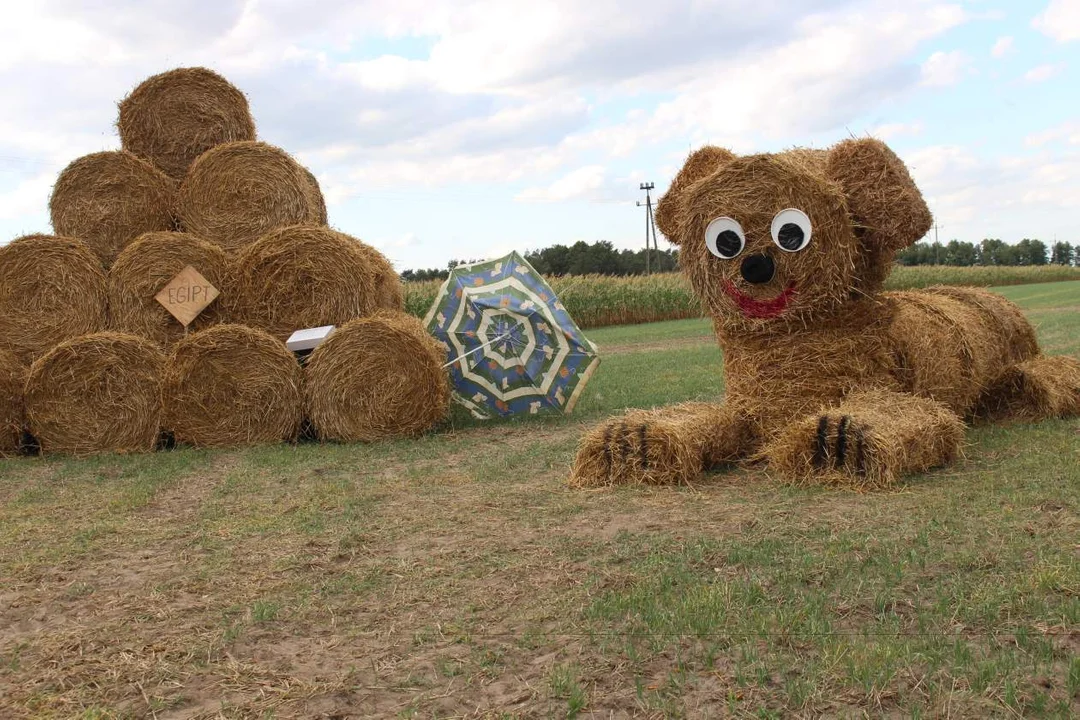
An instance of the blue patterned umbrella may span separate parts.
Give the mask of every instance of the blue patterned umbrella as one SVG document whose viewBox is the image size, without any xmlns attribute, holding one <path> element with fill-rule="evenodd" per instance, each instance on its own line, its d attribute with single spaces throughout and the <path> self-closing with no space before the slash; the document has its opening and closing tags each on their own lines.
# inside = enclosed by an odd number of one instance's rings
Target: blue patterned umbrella
<svg viewBox="0 0 1080 720">
<path fill-rule="evenodd" d="M 455 400 L 469 409 L 478 418 L 556 411 L 570 413 L 599 361 L 596 346 L 583 335 L 544 279 L 516 252 L 498 259 L 453 268 L 423 322 L 429 331 L 446 349 Z"/>
</svg>

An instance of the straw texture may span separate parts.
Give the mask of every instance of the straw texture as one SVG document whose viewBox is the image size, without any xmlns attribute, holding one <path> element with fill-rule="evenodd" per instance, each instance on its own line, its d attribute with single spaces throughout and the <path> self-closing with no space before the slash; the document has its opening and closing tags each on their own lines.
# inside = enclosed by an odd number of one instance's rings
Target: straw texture
<svg viewBox="0 0 1080 720">
<path fill-rule="evenodd" d="M 340 441 L 371 441 L 396 437 L 413 437 L 428 431 L 445 418 L 449 410 L 450 392 L 448 375 L 441 367 L 446 353 L 416 319 L 403 313 L 382 311 L 377 316 L 355 320 L 338 329 L 312 352 L 305 367 L 304 396 L 306 413 L 320 439 Z"/>
<path fill-rule="evenodd" d="M 404 311 L 404 288 L 400 276 L 394 269 L 388 258 L 374 247 L 358 241 L 357 246 L 364 256 L 368 269 L 372 276 L 374 285 L 373 292 L 376 299 L 376 309 Z"/>
<path fill-rule="evenodd" d="M 674 244 L 679 244 L 679 229 L 684 224 L 686 211 L 683 201 L 689 186 L 716 171 L 723 165 L 735 159 L 735 155 L 728 150 L 715 146 L 706 146 L 690 154 L 672 182 L 667 192 L 658 200 L 654 214 L 655 223 L 662 233 Z"/>
<path fill-rule="evenodd" d="M 318 207 L 318 223 L 324 225 L 328 224 L 328 214 L 325 199 L 318 181 L 314 174 L 306 167 L 302 167 L 309 184 L 309 192 L 314 199 Z"/>
<path fill-rule="evenodd" d="M 19 449 L 25 421 L 24 400 L 24 391 L 27 374 L 27 368 L 10 352 L 0 349 L 0 458 L 15 454 Z"/>
<path fill-rule="evenodd" d="M 107 285 L 106 276 L 97 257 L 83 242 L 70 238 L 41 235 L 28 235 L 16 239 L 0 249 L 0 346 L 8 349 L 27 365 L 63 340 L 106 329 Z"/>
<path fill-rule="evenodd" d="M 173 280 L 186 266 L 191 265 L 224 296 L 230 292 L 227 256 L 219 247 L 188 233 L 159 232 L 142 235 L 124 251 L 110 269 L 108 278 L 110 326 L 115 330 L 148 338 L 164 348 L 168 348 L 185 335 L 221 322 L 223 302 L 220 295 L 186 328 L 155 299 L 159 291 Z"/>
<path fill-rule="evenodd" d="M 173 229 L 176 198 L 175 184 L 159 170 L 149 163 L 126 151 L 106 151 L 83 156 L 70 163 L 59 175 L 50 197 L 49 208 L 53 230 L 58 235 L 77 238 L 85 242 L 107 267 L 126 245 L 145 232 Z"/>
<path fill-rule="evenodd" d="M 687 485 L 699 478 L 705 467 L 735 461 L 750 442 L 750 423 L 735 407 L 696 402 L 686 402 L 663 408 L 631 411 L 622 417 L 593 428 L 582 437 L 569 483 L 571 487 L 581 488 L 600 487 L 613 484 L 648 485 Z"/>
<path fill-rule="evenodd" d="M 1035 356 L 1038 352 L 1035 334 L 1016 306 L 1001 296 L 976 288 L 956 288 L 949 290 L 936 289 L 888 293 L 896 312 L 888 331 L 896 347 L 896 374 L 905 390 L 940 401 L 960 415 L 970 414 L 986 392 L 995 384 L 1004 369 Z"/>
<path fill-rule="evenodd" d="M 165 360 L 163 353 L 149 340 L 125 334 L 102 332 L 68 340 L 54 348 L 30 367 L 26 388 L 26 412 L 29 429 L 40 445 L 43 454 L 87 455 L 102 452 L 148 452 L 155 449 L 159 436 L 161 412 L 161 375 Z"/>
<path fill-rule="evenodd" d="M 886 488 L 895 484 L 905 474 L 922 472 L 951 463 L 958 456 L 965 429 L 964 422 L 940 403 L 908 394 L 885 391 L 854 392 L 836 407 L 821 407 L 820 412 L 799 419 L 777 435 L 762 451 L 761 455 L 769 460 L 769 469 L 785 479 L 798 483 L 831 484 L 867 489 Z"/>
<path fill-rule="evenodd" d="M 234 324 L 221 324 L 190 335 L 177 343 L 168 360 L 163 385 L 165 427 L 173 433 L 177 442 L 195 446 L 212 447 L 264 444 L 295 440 L 301 426 L 301 367 L 284 344 L 262 331 Z"/>
<path fill-rule="evenodd" d="M 270 232 L 242 251 L 236 258 L 233 278 L 234 298 L 230 306 L 231 315 L 236 322 L 263 329 L 284 342 L 295 330 L 328 325 L 340 326 L 354 319 L 371 315 L 378 307 L 377 286 L 370 255 L 355 238 L 323 226 L 313 225 L 295 225 Z"/>
<path fill-rule="evenodd" d="M 741 157 L 711 145 L 691 154 L 658 206 L 657 221 L 680 250 L 680 266 L 711 318 L 723 352 L 726 395 L 723 405 L 692 409 L 636 410 L 593 429 L 584 436 L 568 482 L 574 486 L 686 483 L 723 461 L 761 463 L 788 482 L 840 484 L 858 489 L 884 489 L 908 474 L 946 465 L 958 456 L 966 421 L 979 417 L 1039 419 L 1080 414 L 1080 360 L 1041 356 L 1033 329 L 1015 305 L 988 291 L 964 288 L 885 293 L 881 289 L 897 251 L 926 235 L 933 218 L 903 162 L 880 140 L 846 140 L 826 150 L 801 148 Z"/>
<path fill-rule="evenodd" d="M 321 193 L 317 195 L 310 174 L 282 149 L 259 141 L 242 141 L 217 145 L 197 158 L 179 188 L 178 213 L 183 229 L 219 245 L 227 251 L 238 251 L 268 232 L 294 224 L 319 224 L 325 214 Z"/>
<path fill-rule="evenodd" d="M 152 163 L 174 180 L 182 180 L 196 158 L 217 145 L 234 141 L 252 141 L 256 139 L 256 130 L 247 99 L 242 92 L 217 73 L 204 67 L 178 68 L 149 77 L 132 90 L 119 104 L 117 126 L 123 148 Z"/>
</svg>

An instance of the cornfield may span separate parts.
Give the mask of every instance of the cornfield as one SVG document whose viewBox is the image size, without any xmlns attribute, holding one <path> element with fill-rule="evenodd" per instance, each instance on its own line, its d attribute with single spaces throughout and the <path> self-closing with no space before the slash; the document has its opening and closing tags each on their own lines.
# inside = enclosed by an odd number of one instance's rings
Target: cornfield
<svg viewBox="0 0 1080 720">
<path fill-rule="evenodd" d="M 548 281 L 569 313 L 582 329 L 614 325 L 622 325 L 698 317 L 702 315 L 700 305 L 692 293 L 683 275 L 677 272 L 640 276 L 619 277 L 595 275 L 550 277 Z M 1080 280 L 1080 268 L 1056 265 L 1041 266 L 986 266 L 964 267 L 942 266 L 896 266 L 886 284 L 888 289 L 914 289 L 937 284 L 987 287 L 1071 280 Z M 435 299 L 442 280 L 404 283 L 406 311 L 422 319 Z"/>
</svg>

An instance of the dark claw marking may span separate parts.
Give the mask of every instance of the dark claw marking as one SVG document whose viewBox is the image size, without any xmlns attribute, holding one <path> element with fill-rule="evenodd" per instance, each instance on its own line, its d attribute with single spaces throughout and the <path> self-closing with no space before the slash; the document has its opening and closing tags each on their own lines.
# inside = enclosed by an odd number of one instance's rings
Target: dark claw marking
<svg viewBox="0 0 1080 720">
<path fill-rule="evenodd" d="M 844 464 L 847 446 L 847 428 L 851 417 L 846 415 L 841 417 L 838 427 L 837 433 L 836 452 L 836 456 L 834 460 L 834 464 L 836 468 L 842 468 Z"/>
<path fill-rule="evenodd" d="M 827 439 L 829 422 L 827 415 L 822 415 L 819 420 L 817 431 L 815 451 L 813 457 L 813 463 L 815 467 L 821 467 L 824 465 L 827 453 Z"/>
<path fill-rule="evenodd" d="M 611 448 L 612 427 L 609 425 L 605 430 L 603 440 L 603 452 L 607 471 L 611 472 L 613 465 L 613 460 Z"/>
<path fill-rule="evenodd" d="M 647 449 L 647 437 L 646 439 L 647 428 L 645 424 L 641 424 L 638 429 L 639 449 L 639 457 L 643 469 L 647 469 L 649 464 Z"/>
<path fill-rule="evenodd" d="M 631 451 L 631 448 L 628 435 L 628 429 L 625 422 L 620 425 L 619 432 L 620 456 L 620 461 L 625 462 L 630 455 Z"/>
</svg>

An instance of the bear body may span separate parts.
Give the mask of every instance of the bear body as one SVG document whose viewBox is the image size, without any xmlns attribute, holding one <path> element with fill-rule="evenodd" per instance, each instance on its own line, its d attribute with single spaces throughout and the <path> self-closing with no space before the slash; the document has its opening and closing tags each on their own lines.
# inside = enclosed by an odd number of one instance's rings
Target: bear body
<svg viewBox="0 0 1080 720">
<path fill-rule="evenodd" d="M 1080 413 L 1080 360 L 1041 356 L 1033 330 L 1017 307 L 999 295 L 973 288 L 932 288 L 917 291 L 883 292 L 882 287 L 897 251 L 923 237 L 932 225 L 930 212 L 902 162 L 885 144 L 870 139 L 844 141 L 828 150 L 798 150 L 740 157 L 711 145 L 692 154 L 658 205 L 655 219 L 666 236 L 680 247 L 680 265 L 709 315 L 724 356 L 726 395 L 723 404 L 691 403 L 646 411 L 632 411 L 587 433 L 579 449 L 570 483 L 580 486 L 633 482 L 654 484 L 692 481 L 706 469 L 728 461 L 761 460 L 785 479 L 879 486 L 894 482 L 900 475 L 946 464 L 956 457 L 968 420 L 1065 416 Z"/>
</svg>

